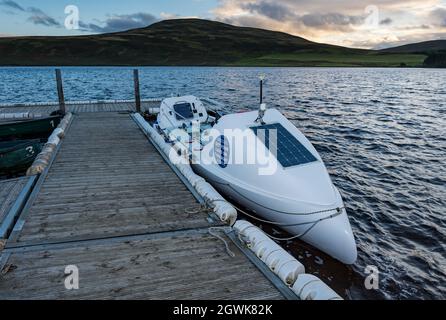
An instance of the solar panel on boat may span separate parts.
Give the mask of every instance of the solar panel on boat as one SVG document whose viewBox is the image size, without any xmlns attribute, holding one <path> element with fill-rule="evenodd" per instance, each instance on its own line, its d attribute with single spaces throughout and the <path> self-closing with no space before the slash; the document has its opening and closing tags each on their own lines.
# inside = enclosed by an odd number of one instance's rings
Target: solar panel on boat
<svg viewBox="0 0 446 320">
<path fill-rule="evenodd" d="M 270 124 L 251 128 L 259 139 L 260 139 L 271 152 L 275 153 L 275 148 L 277 151 L 277 159 L 284 168 L 305 164 L 317 161 L 317 158 L 308 150 L 286 129 L 281 124 L 277 123 L 275 124 Z M 277 145 L 274 140 L 274 133 L 277 133 Z"/>
</svg>

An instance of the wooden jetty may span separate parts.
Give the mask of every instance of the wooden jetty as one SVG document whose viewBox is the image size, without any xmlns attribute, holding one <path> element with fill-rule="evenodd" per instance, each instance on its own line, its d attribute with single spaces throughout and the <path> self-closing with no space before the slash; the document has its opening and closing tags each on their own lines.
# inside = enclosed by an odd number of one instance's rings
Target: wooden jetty
<svg viewBox="0 0 446 320">
<path fill-rule="evenodd" d="M 17 199 L 20 193 L 30 178 L 26 177 L 21 178 L 1 181 L 0 182 L 0 221 L 3 221 Z"/>
<path fill-rule="evenodd" d="M 81 113 L 110 112 L 136 112 L 135 102 L 122 100 L 124 101 L 94 101 L 66 102 L 66 112 Z M 0 105 L 0 114 L 25 113 L 44 115 L 48 115 L 55 111 L 59 111 L 60 107 L 58 103 L 37 103 L 35 104 Z M 149 100 L 141 101 L 141 110 L 142 112 L 151 110 L 149 109 L 159 107 L 159 102 L 156 100 L 153 101 Z"/>
<path fill-rule="evenodd" d="M 20 194 L 27 198 L 14 214 L 14 228 L 8 232 L 0 258 L 0 299 L 269 299 L 295 299 L 295 295 L 247 249 L 240 245 L 231 233 L 218 232 L 219 238 L 209 232 L 209 227 L 223 227 L 220 222 L 203 209 L 200 198 L 180 175 L 161 156 L 133 120 L 129 112 L 136 110 L 135 103 L 120 102 L 104 103 L 63 104 L 65 109 L 74 113 L 73 119 L 47 170 L 37 177 L 30 193 L 22 192 L 28 178 L 0 185 L 1 206 L 7 213 Z M 30 112 L 46 114 L 58 109 L 57 105 L 34 106 L 1 106 L 0 112 Z M 68 290 L 65 286 L 66 266 L 77 266 L 79 273 L 79 289 Z M 141 111 L 154 106 L 149 102 L 141 101 Z M 225 247 L 225 242 L 236 256 L 229 255 Z M 6 205 L 3 199 L 9 199 Z"/>
<path fill-rule="evenodd" d="M 10 231 L 21 212 L 24 206 L 26 200 L 30 194 L 37 180 L 37 177 L 25 177 L 8 180 L 0 180 L 0 251 L 4 246 L 8 235 Z"/>
</svg>

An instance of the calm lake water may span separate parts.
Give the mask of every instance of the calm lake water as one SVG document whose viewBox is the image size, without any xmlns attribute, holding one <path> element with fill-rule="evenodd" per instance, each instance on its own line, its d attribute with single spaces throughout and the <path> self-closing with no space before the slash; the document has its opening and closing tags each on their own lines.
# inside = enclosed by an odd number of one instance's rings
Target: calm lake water
<svg viewBox="0 0 446 320">
<path fill-rule="evenodd" d="M 359 248 L 359 259 L 354 266 L 348 268 L 297 240 L 285 246 L 306 265 L 308 271 L 318 275 L 345 297 L 357 299 L 383 298 L 400 299 L 435 299 L 446 298 L 446 103 L 446 70 L 404 69 L 262 68 L 140 68 L 141 91 L 144 98 L 169 96 L 173 94 L 190 94 L 215 98 L 227 104 L 229 111 L 257 108 L 258 94 L 258 74 L 265 73 L 268 79 L 265 95 L 270 107 L 277 107 L 305 133 L 319 151 L 344 198 Z M 128 68 L 63 68 L 66 100 L 133 99 L 132 71 Z M 0 68 L 0 103 L 17 103 L 57 101 L 53 68 Z M 370 265 L 375 266 L 380 270 L 380 286 L 378 291 L 369 291 L 364 288 L 365 268 Z"/>
</svg>

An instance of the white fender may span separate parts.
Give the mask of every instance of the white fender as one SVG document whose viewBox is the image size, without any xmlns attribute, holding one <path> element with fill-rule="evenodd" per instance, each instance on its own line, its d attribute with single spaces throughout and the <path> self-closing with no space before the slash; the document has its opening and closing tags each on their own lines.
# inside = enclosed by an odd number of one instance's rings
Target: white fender
<svg viewBox="0 0 446 320">
<path fill-rule="evenodd" d="M 61 121 L 59 125 L 52 133 L 48 139 L 47 143 L 43 147 L 41 152 L 37 156 L 32 165 L 28 168 L 27 172 L 27 176 L 31 176 L 43 173 L 46 168 L 49 164 L 51 158 L 57 147 L 60 143 L 62 138 L 64 138 L 65 132 L 72 117 L 72 113 L 67 113 Z"/>
<path fill-rule="evenodd" d="M 235 231 L 243 242 L 247 244 L 248 248 L 252 251 L 287 285 L 293 285 L 299 275 L 305 273 L 305 267 L 275 242 L 271 239 L 260 229 L 246 221 L 238 221 L 234 226 Z"/>
<path fill-rule="evenodd" d="M 49 144 L 53 144 L 54 146 L 58 146 L 60 142 L 60 134 L 63 134 L 64 131 L 59 128 L 56 128 L 48 139 L 47 143 Z"/>
<path fill-rule="evenodd" d="M 284 255 L 282 251 L 282 255 L 279 260 L 276 266 L 275 271 L 280 278 L 289 286 L 293 285 L 297 281 L 298 276 L 305 273 L 305 268 L 300 262 L 295 259 L 285 251 Z"/>
<path fill-rule="evenodd" d="M 252 224 L 247 221 L 243 220 L 240 220 L 236 222 L 233 227 L 237 234 L 243 234 L 247 228 L 255 227 Z"/>
<path fill-rule="evenodd" d="M 315 276 L 307 274 L 303 274 L 298 276 L 298 277 L 292 288 L 296 295 L 303 300 L 343 300 L 339 295 L 321 280 Z"/>
<path fill-rule="evenodd" d="M 59 128 L 64 132 L 65 132 L 70 122 L 73 115 L 72 113 L 67 113 L 61 121 L 58 127 Z"/>
</svg>

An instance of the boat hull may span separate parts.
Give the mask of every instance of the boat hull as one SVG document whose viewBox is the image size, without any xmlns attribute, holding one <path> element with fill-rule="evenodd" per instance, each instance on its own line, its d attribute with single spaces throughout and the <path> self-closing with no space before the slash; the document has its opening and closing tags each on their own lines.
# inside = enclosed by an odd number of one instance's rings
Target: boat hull
<svg viewBox="0 0 446 320">
<path fill-rule="evenodd" d="M 22 121 L 11 122 L 5 123 L 0 124 L 0 139 L 3 140 L 24 139 L 31 138 L 38 138 L 49 135 L 59 124 L 61 120 L 61 116 L 54 116 L 41 119 Z"/>
<path fill-rule="evenodd" d="M 196 164 L 192 166 L 196 173 L 203 177 L 230 201 L 236 204 L 242 208 L 249 208 L 249 213 L 253 214 L 254 218 L 259 218 L 286 231 L 292 235 L 296 236 L 303 241 L 324 252 L 345 264 L 353 264 L 357 258 L 357 251 L 355 239 L 350 224 L 341 196 L 336 189 L 337 195 L 336 204 L 330 207 L 326 210 L 321 210 L 320 206 L 313 206 L 308 203 L 280 199 L 269 194 L 260 192 L 261 193 L 254 192 L 248 188 L 234 184 L 233 181 L 229 181 L 221 178 L 222 175 L 212 172 L 213 167 Z M 340 208 L 339 212 L 336 208 Z"/>
<path fill-rule="evenodd" d="M 212 119 L 197 98 L 190 96 L 165 99 L 162 103 L 155 127 L 164 133 L 166 140 L 174 142 L 176 152 L 188 154 L 192 166 L 196 173 L 204 178 L 231 202 L 249 210 L 256 219 L 282 228 L 294 236 L 303 240 L 346 264 L 355 263 L 357 255 L 356 244 L 340 193 L 334 186 L 322 159 L 315 148 L 300 130 L 276 109 L 267 109 L 263 107 L 258 111 L 228 114 Z"/>
<path fill-rule="evenodd" d="M 25 170 L 30 166 L 42 149 L 43 143 L 39 140 L 25 140 L 27 141 L 9 142 L 4 142 L 0 143 L 0 174 L 13 174 Z"/>
</svg>

